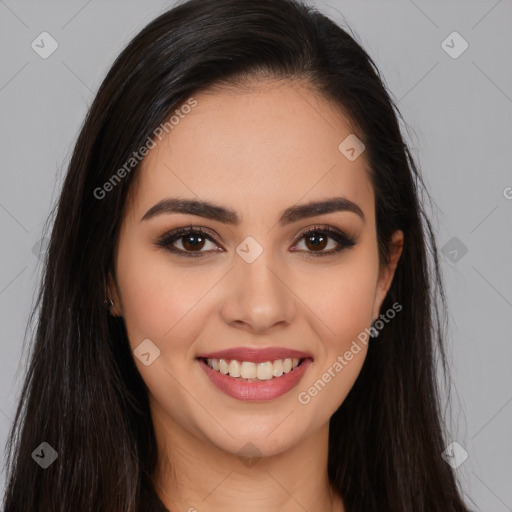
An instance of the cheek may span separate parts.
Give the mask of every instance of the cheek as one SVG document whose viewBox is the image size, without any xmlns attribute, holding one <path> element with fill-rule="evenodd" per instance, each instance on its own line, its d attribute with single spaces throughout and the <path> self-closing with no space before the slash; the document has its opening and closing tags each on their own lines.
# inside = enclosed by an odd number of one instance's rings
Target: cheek
<svg viewBox="0 0 512 512">
<path fill-rule="evenodd" d="M 313 330 L 319 339 L 318 345 L 319 351 L 315 371 L 301 384 L 297 397 L 298 402 L 309 412 L 314 426 L 326 422 L 344 401 L 358 377 L 367 354 L 369 338 L 367 330 L 370 324 L 375 292 L 375 283 L 376 275 L 371 266 L 362 265 L 336 273 L 336 279 L 332 275 L 322 283 L 316 282 L 308 297 L 308 303 L 315 314 L 311 318 L 315 325 Z"/>
<path fill-rule="evenodd" d="M 135 356 L 134 361 L 153 398 L 160 408 L 188 418 L 191 414 L 187 394 L 182 392 L 182 384 L 189 376 L 195 361 L 188 356 L 193 345 L 192 341 L 197 338 L 204 324 L 201 320 L 205 316 L 204 305 L 204 297 L 212 286 L 211 280 L 198 277 L 182 268 L 175 267 L 161 254 L 139 249 L 135 246 L 126 247 L 118 261 L 118 282 L 121 292 L 123 307 L 123 315 L 132 352 L 146 339 L 151 340 L 160 352 L 158 356 L 150 365 L 146 366 Z"/>
<path fill-rule="evenodd" d="M 166 340 L 172 338 L 177 339 L 176 330 L 183 331 L 183 326 L 187 324 L 188 315 L 194 312 L 195 308 L 211 286 L 205 279 L 197 279 L 190 273 L 182 269 L 175 268 L 161 255 L 151 254 L 146 251 L 142 251 L 134 247 L 126 247 L 122 257 L 118 261 L 118 280 L 122 298 L 123 308 L 123 315 L 131 345 L 134 347 L 144 339 L 148 338 L 153 340 L 163 349 Z M 173 344 L 173 348 L 178 348 L 179 344 Z"/>
<path fill-rule="evenodd" d="M 310 272 L 297 281 L 297 294 L 314 314 L 315 320 L 320 326 L 318 332 L 325 333 L 325 343 L 339 348 L 340 344 L 349 342 L 370 324 L 375 297 L 378 272 L 378 266 L 377 261 L 372 254 L 360 252 L 344 264 L 325 269 L 325 272 Z"/>
<path fill-rule="evenodd" d="M 339 265 L 326 270 L 322 275 L 318 273 L 310 274 L 301 286 L 300 297 L 307 297 L 306 305 L 314 314 L 309 317 L 313 326 L 312 330 L 319 339 L 317 346 L 319 350 L 316 368 L 300 387 L 298 401 L 306 406 L 317 422 L 326 421 L 337 409 L 345 399 L 358 377 L 367 354 L 369 338 L 367 330 L 371 322 L 378 274 L 378 259 L 375 252 L 369 249 L 354 254 Z"/>
</svg>

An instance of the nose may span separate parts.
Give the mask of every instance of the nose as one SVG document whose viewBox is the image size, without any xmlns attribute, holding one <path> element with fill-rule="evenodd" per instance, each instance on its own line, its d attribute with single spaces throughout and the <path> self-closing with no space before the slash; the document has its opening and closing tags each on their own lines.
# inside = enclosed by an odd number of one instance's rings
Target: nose
<svg viewBox="0 0 512 512">
<path fill-rule="evenodd" d="M 280 267 L 276 263 L 269 255 L 264 251 L 252 264 L 247 262 L 242 258 L 236 258 L 235 263 L 235 268 L 230 272 L 225 284 L 221 315 L 226 324 L 255 333 L 260 333 L 286 327 L 292 322 L 297 310 L 297 299 L 294 294 L 291 273 Z"/>
</svg>

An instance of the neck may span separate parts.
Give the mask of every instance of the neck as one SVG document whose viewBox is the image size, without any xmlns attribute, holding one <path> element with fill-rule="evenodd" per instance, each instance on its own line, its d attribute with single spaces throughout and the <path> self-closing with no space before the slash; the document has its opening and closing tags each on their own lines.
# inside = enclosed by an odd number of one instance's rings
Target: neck
<svg viewBox="0 0 512 512">
<path fill-rule="evenodd" d="M 170 423 L 168 415 L 165 423 L 154 417 L 155 432 L 158 445 L 159 460 L 154 480 L 155 489 L 169 511 L 208 512 L 235 512 L 242 510 L 249 512 L 299 512 L 344 512 L 342 497 L 331 491 L 328 480 L 327 467 L 328 445 L 328 424 L 298 445 L 291 447 L 276 455 L 245 457 L 224 451 L 207 440 L 195 436 L 175 423 Z"/>
</svg>

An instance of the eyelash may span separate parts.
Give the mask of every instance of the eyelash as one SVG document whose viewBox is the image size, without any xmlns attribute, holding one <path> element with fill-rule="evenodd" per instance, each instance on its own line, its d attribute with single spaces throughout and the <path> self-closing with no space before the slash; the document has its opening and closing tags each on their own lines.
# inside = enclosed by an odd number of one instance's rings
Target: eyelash
<svg viewBox="0 0 512 512">
<path fill-rule="evenodd" d="M 202 230 L 200 227 L 196 228 L 189 226 L 174 230 L 165 234 L 155 241 L 156 245 L 180 256 L 195 258 L 204 258 L 209 251 L 197 252 L 186 251 L 173 247 L 172 244 L 188 235 L 192 234 L 201 236 L 214 243 L 217 244 L 214 238 L 208 233 Z M 350 248 L 356 245 L 356 240 L 340 231 L 327 227 L 315 226 L 302 233 L 298 239 L 297 243 L 303 239 L 313 234 L 329 234 L 329 238 L 333 239 L 342 246 L 328 251 L 317 252 L 313 251 L 304 251 L 309 255 L 305 257 L 320 257 L 334 254 Z M 303 251 L 295 251 L 298 252 L 305 252 Z"/>
</svg>

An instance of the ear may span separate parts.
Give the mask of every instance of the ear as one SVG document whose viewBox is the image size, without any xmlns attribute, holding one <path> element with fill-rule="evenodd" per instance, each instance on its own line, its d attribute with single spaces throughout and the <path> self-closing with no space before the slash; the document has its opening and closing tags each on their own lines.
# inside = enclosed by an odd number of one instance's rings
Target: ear
<svg viewBox="0 0 512 512">
<path fill-rule="evenodd" d="M 404 240 L 404 236 L 402 230 L 396 230 L 393 234 L 389 243 L 389 261 L 388 265 L 382 265 L 380 269 L 372 318 L 377 319 L 380 313 L 380 309 L 383 302 L 391 285 L 399 259 L 402 253 Z"/>
<path fill-rule="evenodd" d="M 109 271 L 108 278 L 107 293 L 107 297 L 111 299 L 114 304 L 109 309 L 110 314 L 113 316 L 118 316 L 122 317 L 122 307 L 121 303 L 119 290 L 116 282 L 111 273 Z"/>
</svg>

